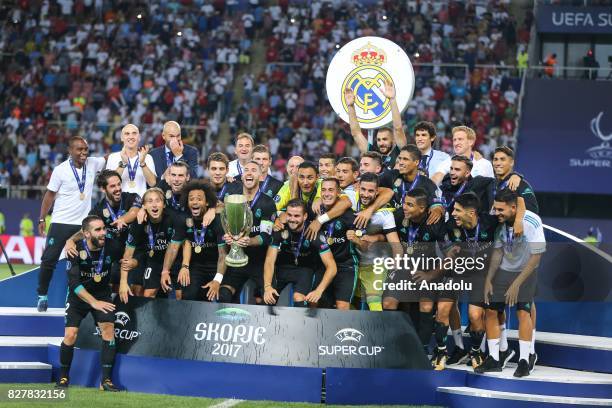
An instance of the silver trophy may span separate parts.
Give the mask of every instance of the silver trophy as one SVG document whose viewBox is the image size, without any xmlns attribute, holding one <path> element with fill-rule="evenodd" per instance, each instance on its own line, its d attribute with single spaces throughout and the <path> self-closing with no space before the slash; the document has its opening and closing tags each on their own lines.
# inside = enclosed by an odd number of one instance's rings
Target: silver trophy
<svg viewBox="0 0 612 408">
<path fill-rule="evenodd" d="M 244 235 L 249 236 L 253 223 L 253 215 L 249 206 L 246 196 L 239 194 L 234 194 L 225 196 L 224 204 L 224 208 L 221 214 L 221 223 L 225 233 L 230 235 L 235 240 Z M 225 259 L 226 265 L 232 267 L 240 267 L 245 266 L 248 262 L 248 257 L 240 246 L 232 242 L 229 253 Z"/>
</svg>

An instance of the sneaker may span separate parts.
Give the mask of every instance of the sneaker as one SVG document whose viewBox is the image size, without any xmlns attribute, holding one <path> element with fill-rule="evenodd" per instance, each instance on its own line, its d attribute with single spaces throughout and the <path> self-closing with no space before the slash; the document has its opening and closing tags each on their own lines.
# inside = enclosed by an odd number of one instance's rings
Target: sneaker
<svg viewBox="0 0 612 408">
<path fill-rule="evenodd" d="M 66 377 L 61 377 L 56 384 L 56 388 L 68 388 L 69 386 L 69 379 Z"/>
<path fill-rule="evenodd" d="M 447 364 L 450 365 L 460 364 L 466 362 L 468 359 L 468 353 L 463 349 L 459 347 L 455 347 L 452 354 L 451 355 L 447 360 Z"/>
<path fill-rule="evenodd" d="M 508 362 L 513 358 L 515 354 L 514 350 L 509 348 L 505 351 L 500 350 L 499 354 L 500 356 L 500 360 L 502 363 L 502 368 L 505 368 Z"/>
<path fill-rule="evenodd" d="M 118 392 L 121 390 L 115 386 L 110 379 L 105 379 L 100 385 L 100 390 L 105 391 L 114 392 Z"/>
<path fill-rule="evenodd" d="M 38 296 L 37 311 L 40 312 L 46 312 L 48 307 L 48 299 L 46 295 L 44 296 Z"/>
<path fill-rule="evenodd" d="M 485 356 L 480 349 L 476 350 L 476 351 L 472 350 L 470 353 L 470 359 L 471 365 L 474 369 L 478 367 L 483 364 L 485 360 Z"/>
<path fill-rule="evenodd" d="M 502 370 L 502 365 L 500 361 L 496 361 L 493 357 L 489 355 L 484 361 L 482 364 L 475 368 L 474 367 L 474 372 L 481 374 L 483 373 L 490 372 L 501 372 Z"/>
<path fill-rule="evenodd" d="M 529 373 L 533 372 L 534 369 L 538 359 L 537 353 L 533 353 L 529 355 Z"/>
<path fill-rule="evenodd" d="M 523 359 L 519 360 L 518 365 L 514 373 L 514 377 L 524 377 L 529 375 L 530 373 L 529 367 L 529 363 L 526 359 Z"/>
<path fill-rule="evenodd" d="M 446 349 L 441 349 L 443 350 L 438 349 L 435 354 L 433 359 L 432 360 L 432 365 L 434 369 L 434 370 L 439 371 L 444 370 L 446 367 L 446 362 L 448 358 L 447 354 Z"/>
</svg>

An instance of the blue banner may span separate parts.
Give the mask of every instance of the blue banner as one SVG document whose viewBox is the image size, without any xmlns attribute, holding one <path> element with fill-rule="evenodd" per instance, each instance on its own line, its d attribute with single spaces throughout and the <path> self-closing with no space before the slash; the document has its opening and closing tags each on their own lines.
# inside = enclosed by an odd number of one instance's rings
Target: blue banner
<svg viewBox="0 0 612 408">
<path fill-rule="evenodd" d="M 612 89 L 612 82 L 607 81 L 554 80 L 532 79 L 527 81 L 518 138 L 517 169 L 524 174 L 537 192 L 551 192 L 597 194 L 612 194 L 612 105 L 611 101 Z"/>
<path fill-rule="evenodd" d="M 538 6 L 536 27 L 538 32 L 547 33 L 568 33 L 599 34 L 612 33 L 612 8 L 608 7 L 582 7 L 560 6 L 542 5 Z"/>
</svg>

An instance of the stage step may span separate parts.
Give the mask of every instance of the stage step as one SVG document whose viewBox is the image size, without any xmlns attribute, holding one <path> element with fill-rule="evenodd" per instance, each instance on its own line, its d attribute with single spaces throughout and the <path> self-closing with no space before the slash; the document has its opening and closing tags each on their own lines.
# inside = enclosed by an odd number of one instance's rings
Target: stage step
<svg viewBox="0 0 612 408">
<path fill-rule="evenodd" d="M 468 375 L 466 381 L 466 386 L 485 390 L 532 394 L 542 394 L 552 396 L 601 398 L 612 396 L 612 375 L 537 365 L 531 375 L 521 378 L 515 378 L 513 374 L 516 368 L 516 363 L 509 363 L 502 372 L 479 374 L 473 372 L 472 368 L 464 365 L 450 366 L 449 369 L 465 371 Z"/>
<path fill-rule="evenodd" d="M 48 345 L 53 344 L 60 345 L 63 337 L 35 337 L 13 336 L 0 336 L 0 362 L 5 361 L 20 361 L 27 362 L 46 361 L 48 357 Z"/>
<path fill-rule="evenodd" d="M 56 337 L 63 336 L 64 332 L 64 322 L 65 310 L 62 308 L 51 308 L 44 312 L 39 312 L 33 307 L 0 307 L 0 336 L 51 336 Z"/>
<path fill-rule="evenodd" d="M 540 407 L 545 408 L 564 407 L 562 408 L 574 407 L 612 406 L 612 399 L 602 398 L 589 398 L 542 395 L 486 390 L 469 387 L 437 387 L 438 404 L 455 408 L 490 408 L 494 403 L 495 408 L 529 408 Z"/>
<path fill-rule="evenodd" d="M 538 355 L 538 359 L 541 364 L 558 367 L 577 370 L 584 370 L 605 373 L 612 373 L 612 338 L 559 333 L 541 332 L 536 332 L 536 351 Z M 510 329 L 508 335 L 510 343 L 518 344 L 518 331 Z M 518 350 L 518 346 L 514 349 Z"/>
<path fill-rule="evenodd" d="M 548 332 L 536 332 L 536 349 L 539 363 L 543 365 L 575 370 L 581 370 L 612 374 L 612 338 Z M 508 340 L 510 345 L 517 353 L 512 361 L 516 362 L 518 358 L 518 330 L 508 330 Z M 464 344 L 469 348 L 469 334 L 465 333 L 464 327 Z"/>
<path fill-rule="evenodd" d="M 52 365 L 40 362 L 0 362 L 0 383 L 47 383 L 51 381 L 52 375 Z"/>
</svg>

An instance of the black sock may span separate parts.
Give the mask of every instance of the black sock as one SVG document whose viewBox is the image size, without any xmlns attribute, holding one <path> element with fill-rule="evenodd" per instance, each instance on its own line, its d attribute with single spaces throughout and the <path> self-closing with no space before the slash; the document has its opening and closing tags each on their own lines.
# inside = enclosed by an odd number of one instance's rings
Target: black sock
<svg viewBox="0 0 612 408">
<path fill-rule="evenodd" d="M 439 322 L 436 322 L 435 334 L 435 338 L 438 349 L 446 349 L 446 345 L 448 330 L 449 326 Z"/>
<path fill-rule="evenodd" d="M 114 339 L 110 341 L 104 341 L 103 339 L 100 357 L 102 369 L 102 381 L 112 378 L 112 373 L 115 357 L 116 352 L 115 343 Z"/>
<path fill-rule="evenodd" d="M 480 350 L 480 346 L 482 342 L 484 335 L 484 331 L 470 331 L 471 344 L 471 348 L 473 352 L 477 352 Z"/>
<path fill-rule="evenodd" d="M 419 312 L 419 319 L 418 334 L 421 341 L 425 349 L 427 350 L 432 336 L 434 320 L 433 319 L 433 312 Z"/>
<path fill-rule="evenodd" d="M 68 378 L 71 364 L 73 359 L 74 349 L 74 345 L 69 346 L 62 342 L 60 348 L 60 378 Z"/>
</svg>

